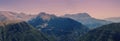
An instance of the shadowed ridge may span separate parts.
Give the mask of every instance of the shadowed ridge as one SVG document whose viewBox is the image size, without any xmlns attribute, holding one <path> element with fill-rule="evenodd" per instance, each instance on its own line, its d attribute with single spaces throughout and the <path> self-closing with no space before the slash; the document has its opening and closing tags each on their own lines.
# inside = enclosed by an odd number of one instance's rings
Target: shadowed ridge
<svg viewBox="0 0 120 41">
<path fill-rule="evenodd" d="M 79 41 L 120 41 L 120 23 L 113 23 L 111 24 L 105 25 L 90 31 L 85 35 L 81 37 L 80 37 Z"/>
<path fill-rule="evenodd" d="M 37 30 L 27 23 L 25 22 L 20 22 L 16 23 L 13 23 L 2 26 L 0 26 L 0 40 L 3 41 L 49 41 L 49 40 L 44 34 Z"/>
</svg>

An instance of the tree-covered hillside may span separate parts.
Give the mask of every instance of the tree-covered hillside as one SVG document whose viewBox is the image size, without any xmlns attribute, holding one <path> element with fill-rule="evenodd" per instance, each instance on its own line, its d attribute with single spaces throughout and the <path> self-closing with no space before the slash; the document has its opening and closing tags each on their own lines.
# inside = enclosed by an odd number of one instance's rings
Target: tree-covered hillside
<svg viewBox="0 0 120 41">
<path fill-rule="evenodd" d="M 25 22 L 22 22 L 18 23 L 14 23 L 8 24 L 4 23 L 0 23 L 1 24 L 0 29 L 0 41 L 48 41 L 50 40 L 46 38 L 46 36 L 39 31 L 35 29 L 30 25 Z"/>
<path fill-rule="evenodd" d="M 89 31 L 87 34 L 82 37 L 80 37 L 79 41 L 120 41 L 120 23 L 111 23 L 113 24 L 105 25 L 103 26 L 93 30 Z"/>
</svg>

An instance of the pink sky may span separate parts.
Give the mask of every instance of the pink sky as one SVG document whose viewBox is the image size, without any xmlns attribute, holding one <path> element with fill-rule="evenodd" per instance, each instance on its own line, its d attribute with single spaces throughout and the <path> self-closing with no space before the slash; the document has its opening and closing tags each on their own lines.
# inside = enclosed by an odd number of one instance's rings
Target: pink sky
<svg viewBox="0 0 120 41">
<path fill-rule="evenodd" d="M 46 12 L 52 14 L 60 15 L 69 14 L 73 14 L 85 12 L 89 13 L 92 17 L 103 19 L 103 18 L 114 17 L 119 17 L 120 15 L 120 0 L 0 0 L 0 11 L 9 11 L 18 12 L 22 12 L 30 14 L 38 14 L 40 12 Z"/>
</svg>

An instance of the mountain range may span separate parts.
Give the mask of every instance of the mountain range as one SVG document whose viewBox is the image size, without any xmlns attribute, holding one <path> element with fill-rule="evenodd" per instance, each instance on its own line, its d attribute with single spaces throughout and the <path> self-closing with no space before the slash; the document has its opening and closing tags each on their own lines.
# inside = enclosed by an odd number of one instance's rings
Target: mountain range
<svg viewBox="0 0 120 41">
<path fill-rule="evenodd" d="M 42 32 L 51 37 L 51 36 L 55 36 L 53 37 L 57 40 L 55 41 L 76 41 L 76 39 L 77 39 L 88 31 L 90 30 L 87 28 L 87 27 L 80 23 L 72 19 L 68 18 L 58 17 L 54 15 L 50 15 L 46 13 L 43 12 L 41 13 L 36 17 L 32 19 L 29 21 L 27 22 L 32 25 Z"/>
<path fill-rule="evenodd" d="M 92 17 L 87 13 L 80 13 L 76 14 L 67 14 L 62 17 L 65 17 L 70 18 L 82 23 L 83 24 L 91 29 L 93 29 L 97 27 L 99 27 L 103 25 L 105 25 L 111 23 L 112 23 L 112 22 L 104 20 L 98 19 Z"/>
<path fill-rule="evenodd" d="M 67 14 L 63 16 L 59 16 L 59 17 L 55 15 L 46 13 L 44 12 L 42 12 L 37 15 L 29 15 L 22 13 L 18 13 L 7 11 L 0 11 L 0 41 L 120 41 L 120 23 L 117 21 L 119 21 L 118 19 L 120 18 L 110 18 L 108 19 L 112 19 L 114 20 L 109 20 L 105 19 L 101 20 L 102 19 L 97 19 L 92 17 L 87 13 L 70 14 Z"/>
</svg>

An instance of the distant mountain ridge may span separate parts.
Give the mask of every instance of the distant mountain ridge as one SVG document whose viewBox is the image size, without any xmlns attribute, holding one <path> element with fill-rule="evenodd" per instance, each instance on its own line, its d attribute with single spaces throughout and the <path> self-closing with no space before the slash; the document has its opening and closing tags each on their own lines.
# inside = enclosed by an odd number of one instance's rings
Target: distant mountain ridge
<svg viewBox="0 0 120 41">
<path fill-rule="evenodd" d="M 120 22 L 120 17 L 112 17 L 110 18 L 105 18 L 104 20 L 115 22 L 117 23 Z"/>
<path fill-rule="evenodd" d="M 115 18 L 114 17 L 112 18 L 102 19 L 104 20 L 94 18 L 92 17 L 87 13 L 70 14 L 67 14 L 63 16 L 59 16 L 59 17 L 53 14 L 49 14 L 44 12 L 42 12 L 37 15 L 28 15 L 24 13 L 18 13 L 7 11 L 0 11 L 0 41 L 120 41 L 120 23 L 118 23 L 119 21 L 119 17 Z M 112 22 L 117 22 L 115 23 Z"/>
<path fill-rule="evenodd" d="M 91 29 L 92 27 L 92 29 L 103 25 L 111 23 L 110 21 L 102 20 L 91 17 L 88 13 L 80 13 L 76 14 L 67 14 L 62 17 L 64 17 L 71 18 L 79 22 L 80 22 L 86 26 L 87 26 Z"/>
<path fill-rule="evenodd" d="M 96 19 L 92 17 L 87 13 L 80 13 L 76 14 L 71 14 L 73 15 L 69 14 L 66 14 L 64 17 L 70 18 L 82 23 L 83 24 L 86 26 L 87 26 L 91 28 L 95 28 L 101 26 L 105 24 L 109 24 L 111 22 L 107 21 L 98 19 Z M 14 20 L 19 21 L 27 21 L 31 19 L 32 18 L 36 17 L 38 15 L 27 15 L 23 13 L 18 13 L 7 11 L 0 11 L 0 21 L 10 21 Z M 45 14 L 44 13 L 43 11 L 40 15 L 40 16 L 37 17 L 42 17 L 43 20 L 47 20 L 45 19 L 49 20 L 51 16 L 53 18 L 58 16 L 53 15 Z M 46 16 L 45 17 L 45 15 L 46 15 Z"/>
<path fill-rule="evenodd" d="M 33 15 L 28 15 L 23 13 L 19 13 L 7 11 L 0 11 L 0 21 L 7 21 L 12 20 L 10 21 L 14 20 L 25 21 L 30 19 L 35 16 Z"/>
<path fill-rule="evenodd" d="M 32 25 L 42 32 L 51 37 L 52 36 L 54 36 L 56 40 L 57 41 L 76 41 L 76 39 L 80 36 L 81 36 L 86 33 L 89 29 L 85 26 L 78 22 L 72 19 L 68 18 L 56 17 L 58 16 L 48 14 L 41 12 L 43 13 L 38 14 L 38 16 L 34 18 L 27 22 Z"/>
<path fill-rule="evenodd" d="M 72 16 L 78 18 L 76 17 L 83 18 L 91 18 L 91 16 L 87 13 L 80 13 L 76 14 L 66 14 L 63 16 Z"/>
</svg>

